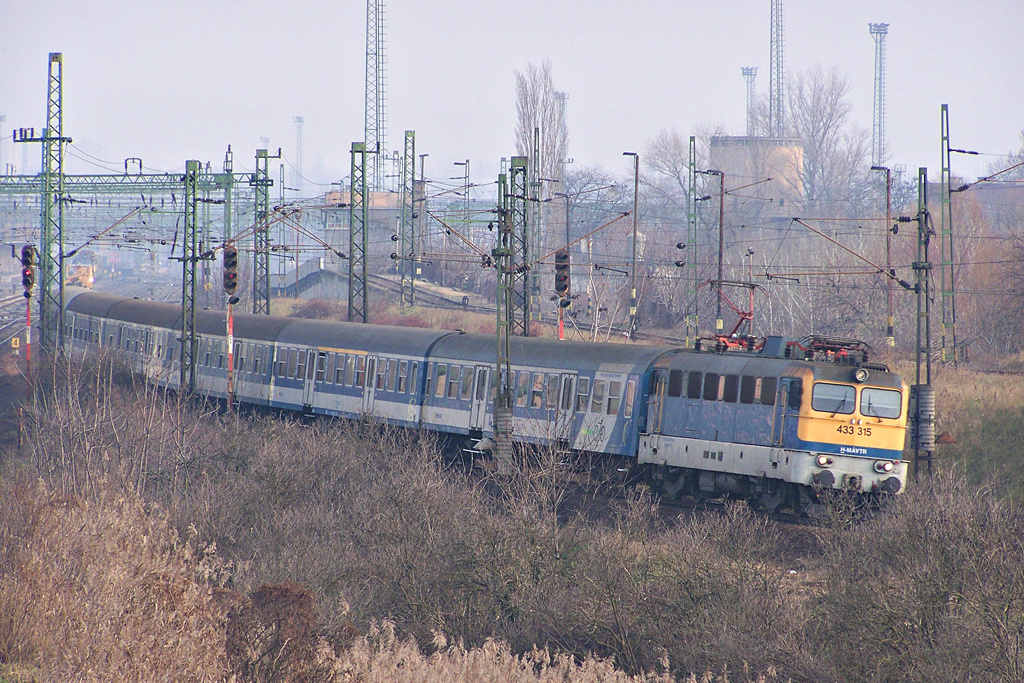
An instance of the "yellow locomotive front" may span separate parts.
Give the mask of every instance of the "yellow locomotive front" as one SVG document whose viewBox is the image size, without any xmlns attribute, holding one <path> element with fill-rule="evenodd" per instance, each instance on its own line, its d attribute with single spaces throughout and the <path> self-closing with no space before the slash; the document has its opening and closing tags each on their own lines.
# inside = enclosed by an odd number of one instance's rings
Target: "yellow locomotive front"
<svg viewBox="0 0 1024 683">
<path fill-rule="evenodd" d="M 897 493 L 905 486 L 907 465 L 902 458 L 907 426 L 908 387 L 901 378 L 883 369 L 822 364 L 815 364 L 802 370 L 800 409 L 794 437 L 788 447 L 811 453 L 800 476 L 807 484 L 860 492 Z"/>
</svg>

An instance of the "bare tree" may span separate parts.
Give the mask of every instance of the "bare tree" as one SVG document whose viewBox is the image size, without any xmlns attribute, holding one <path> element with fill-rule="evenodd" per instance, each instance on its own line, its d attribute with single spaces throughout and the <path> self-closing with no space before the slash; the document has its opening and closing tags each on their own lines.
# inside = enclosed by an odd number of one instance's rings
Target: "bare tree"
<svg viewBox="0 0 1024 683">
<path fill-rule="evenodd" d="M 516 71 L 516 103 L 517 113 L 516 136 L 516 150 L 519 155 L 531 156 L 534 148 L 535 130 L 539 130 L 540 141 L 540 177 L 561 180 L 568 151 L 568 135 L 564 115 L 564 94 L 556 91 L 553 84 L 551 63 L 546 59 L 540 67 L 530 62 L 524 72 Z"/>
</svg>

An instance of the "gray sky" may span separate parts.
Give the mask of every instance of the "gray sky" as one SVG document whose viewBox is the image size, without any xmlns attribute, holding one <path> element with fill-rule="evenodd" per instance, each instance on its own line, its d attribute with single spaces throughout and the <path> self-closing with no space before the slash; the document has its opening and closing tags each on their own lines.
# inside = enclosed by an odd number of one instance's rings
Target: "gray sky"
<svg viewBox="0 0 1024 683">
<path fill-rule="evenodd" d="M 236 171 L 251 169 L 261 135 L 295 162 L 295 115 L 304 116 L 304 176 L 325 183 L 347 174 L 349 143 L 362 139 L 365 2 L 296 0 L 5 0 L 0 27 L 0 114 L 5 114 L 3 162 L 22 166 L 22 150 L 12 149 L 11 128 L 45 125 L 47 53 L 63 52 L 65 131 L 83 151 L 110 162 L 106 169 L 121 171 L 125 157 L 142 157 L 146 172 L 181 170 L 189 157 L 211 162 L 219 169 L 227 145 L 234 147 Z M 735 135 L 744 133 L 745 86 L 740 67 L 758 66 L 757 91 L 767 92 L 770 0 L 723 0 L 718 2 L 574 0 L 522 1 L 388 0 L 388 147 L 399 150 L 404 129 L 416 129 L 418 153 L 428 153 L 427 176 L 440 179 L 462 174 L 451 162 L 470 158 L 474 183 L 494 180 L 500 158 L 514 153 L 514 71 L 550 58 L 556 88 L 568 92 L 570 154 L 576 164 L 601 164 L 622 177 L 631 171 L 622 151 L 639 149 L 663 127 L 690 134 L 701 124 L 719 124 Z M 787 0 L 785 10 L 787 71 L 836 65 L 851 76 L 855 124 L 871 132 L 874 47 L 867 23 L 888 22 L 888 134 L 892 162 L 939 175 L 939 106 L 949 103 L 952 145 L 998 155 L 1019 148 L 1024 119 L 1024 4 L 1018 0 Z M 953 173 L 974 176 L 999 157 L 954 157 Z M 69 158 L 70 172 L 105 173 L 104 167 Z M 38 145 L 31 146 L 29 170 L 38 170 Z"/>
</svg>

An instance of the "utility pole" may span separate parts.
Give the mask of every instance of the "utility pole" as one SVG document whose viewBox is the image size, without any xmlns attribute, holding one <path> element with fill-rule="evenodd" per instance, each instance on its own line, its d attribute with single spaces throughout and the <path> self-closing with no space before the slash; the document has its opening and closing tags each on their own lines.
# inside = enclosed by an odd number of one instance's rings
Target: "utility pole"
<svg viewBox="0 0 1024 683">
<path fill-rule="evenodd" d="M 512 460 L 513 416 L 512 402 L 513 390 L 511 383 L 511 339 L 515 319 L 513 261 L 515 234 L 511 217 L 510 196 L 506 174 L 502 173 L 498 178 L 498 245 L 492 252 L 497 271 L 496 320 L 497 351 L 496 355 L 497 389 L 494 411 L 494 425 L 495 449 L 499 464 L 507 465 Z"/>
<path fill-rule="evenodd" d="M 719 236 L 717 267 L 717 278 L 716 287 L 717 293 L 716 316 L 716 333 L 721 334 L 724 330 L 724 322 L 722 316 L 722 284 L 724 277 L 724 219 L 725 173 L 720 170 L 704 170 L 697 173 L 718 176 L 720 181 L 718 230 Z"/>
<path fill-rule="evenodd" d="M 182 250 L 182 312 L 179 390 L 189 395 L 196 391 L 196 373 L 197 339 L 195 330 L 196 267 L 199 258 L 197 230 L 197 187 L 202 164 L 196 160 L 187 160 L 184 178 L 184 212 Z"/>
<path fill-rule="evenodd" d="M 414 202 L 415 174 L 415 132 L 408 129 L 405 133 L 405 140 L 401 180 L 402 184 L 398 258 L 400 278 L 400 307 L 412 306 L 414 302 L 414 266 L 413 261 L 415 254 L 415 206 Z"/>
<path fill-rule="evenodd" d="M 62 53 L 49 53 L 48 68 L 47 128 L 42 136 L 36 138 L 34 129 L 21 128 L 14 132 L 14 143 L 42 142 L 41 237 L 39 254 L 40 316 L 39 346 L 44 354 L 62 351 L 64 346 L 63 303 L 63 210 L 64 200 L 63 145 L 73 140 L 63 136 L 62 115 Z"/>
<path fill-rule="evenodd" d="M 293 119 L 296 127 L 296 158 L 295 169 L 296 179 L 295 190 L 299 198 L 302 197 L 304 188 L 303 167 L 303 156 L 304 150 L 303 137 L 304 117 L 296 115 Z"/>
<path fill-rule="evenodd" d="M 634 163 L 634 185 L 633 206 L 631 214 L 632 243 L 631 248 L 630 289 L 629 318 L 629 337 L 631 340 L 637 328 L 637 310 L 638 304 L 636 282 L 637 261 L 638 203 L 639 173 L 639 154 L 635 152 L 624 152 L 623 156 L 632 156 Z"/>
<path fill-rule="evenodd" d="M 952 363 L 955 368 L 958 364 L 957 334 L 956 327 L 957 321 L 953 233 L 953 223 L 950 154 L 954 152 L 969 154 L 978 154 L 971 150 L 950 149 L 948 104 L 941 104 L 942 165 L 940 207 L 940 267 L 941 299 L 941 359 L 943 364 Z"/>
<path fill-rule="evenodd" d="M 886 267 L 887 318 L 886 335 L 886 343 L 891 347 L 895 347 L 894 332 L 894 322 L 892 281 L 893 273 L 891 255 L 892 213 L 892 187 L 891 168 L 884 166 L 872 166 L 870 170 L 885 171 L 886 183 L 886 216 L 885 233 Z"/>
<path fill-rule="evenodd" d="M 931 267 L 928 250 L 933 232 L 929 226 L 927 203 L 927 168 L 920 168 L 918 177 L 917 258 L 913 265 L 917 281 L 915 287 L 917 308 L 916 351 L 916 381 L 911 393 L 913 427 L 911 431 L 914 450 L 914 475 L 916 480 L 923 464 L 927 469 L 927 474 L 931 475 L 931 465 L 935 442 L 934 424 L 935 412 L 935 395 L 931 383 L 930 275 Z"/>
<path fill-rule="evenodd" d="M 257 149 L 256 154 L 256 171 L 251 183 L 254 187 L 255 215 L 253 275 L 253 295 L 252 310 L 253 314 L 270 315 L 270 289 L 269 282 L 270 268 L 269 264 L 270 244 L 269 217 L 270 211 L 269 190 L 273 183 L 269 176 L 269 159 L 281 159 L 280 147 L 276 155 L 271 156 L 266 149 Z"/>
<path fill-rule="evenodd" d="M 349 219 L 350 236 L 348 284 L 348 321 L 368 322 L 367 270 L 368 236 L 366 226 L 368 219 L 368 206 L 366 202 L 367 186 L 367 145 L 363 142 L 353 142 L 351 148 L 351 157 Z"/>
<path fill-rule="evenodd" d="M 695 136 L 690 136 L 689 141 L 688 181 L 687 194 L 687 228 L 686 245 L 687 249 L 686 266 L 686 346 L 690 347 L 694 345 L 699 333 L 698 303 L 697 294 L 698 290 L 697 253 L 696 174 L 696 149 Z"/>
<path fill-rule="evenodd" d="M 535 126 L 532 155 L 529 162 L 530 194 L 529 219 L 531 244 L 529 246 L 530 254 L 541 254 L 541 192 L 542 182 L 540 176 L 541 163 L 540 158 L 540 128 Z M 531 270 L 528 279 L 529 283 L 530 309 L 531 318 L 540 321 L 542 310 L 540 302 L 540 267 Z M 564 111 L 564 101 L 560 101 L 560 104 Z M 560 93 L 555 93 L 556 99 Z"/>
<path fill-rule="evenodd" d="M 416 232 L 416 237 L 413 241 L 415 255 L 414 262 L 414 279 L 422 277 L 422 259 L 421 255 L 423 251 L 422 244 L 427 231 L 428 219 L 428 206 L 427 185 L 425 177 L 425 158 L 430 154 L 422 152 L 419 156 L 420 161 L 419 188 L 418 194 L 420 205 L 418 210 L 413 214 L 419 216 L 419 228 Z M 414 182 L 414 193 L 418 183 Z"/>
</svg>

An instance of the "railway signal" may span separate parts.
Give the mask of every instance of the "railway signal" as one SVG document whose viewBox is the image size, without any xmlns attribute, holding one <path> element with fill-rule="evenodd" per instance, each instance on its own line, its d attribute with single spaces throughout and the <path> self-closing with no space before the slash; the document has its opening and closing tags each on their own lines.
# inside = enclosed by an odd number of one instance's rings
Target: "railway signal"
<svg viewBox="0 0 1024 683">
<path fill-rule="evenodd" d="M 32 296 L 31 291 L 35 283 L 36 279 L 35 267 L 36 263 L 36 254 L 34 246 L 27 245 L 22 248 L 21 254 L 22 274 L 22 283 L 25 290 L 24 295 L 26 299 Z"/>
<path fill-rule="evenodd" d="M 559 250 L 555 254 L 555 292 L 559 297 L 564 297 L 569 294 L 570 284 L 570 258 L 568 250 L 564 248 Z"/>
<path fill-rule="evenodd" d="M 223 287 L 229 296 L 233 296 L 237 288 L 238 282 L 238 275 L 237 271 L 238 265 L 238 257 L 237 248 L 228 244 L 223 250 Z"/>
</svg>

